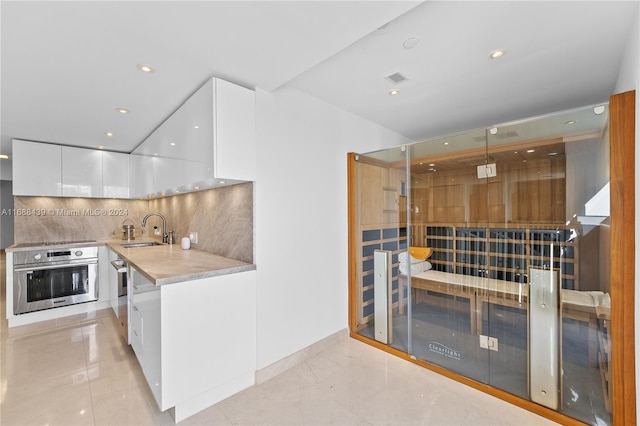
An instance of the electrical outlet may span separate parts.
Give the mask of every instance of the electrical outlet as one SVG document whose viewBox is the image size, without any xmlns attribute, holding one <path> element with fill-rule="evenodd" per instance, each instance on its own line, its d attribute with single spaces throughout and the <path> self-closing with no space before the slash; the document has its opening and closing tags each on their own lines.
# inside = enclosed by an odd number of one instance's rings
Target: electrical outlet
<svg viewBox="0 0 640 426">
<path fill-rule="evenodd" d="M 198 242 L 198 233 L 196 232 L 191 232 L 190 231 L 189 236 L 191 243 L 197 244 Z"/>
</svg>

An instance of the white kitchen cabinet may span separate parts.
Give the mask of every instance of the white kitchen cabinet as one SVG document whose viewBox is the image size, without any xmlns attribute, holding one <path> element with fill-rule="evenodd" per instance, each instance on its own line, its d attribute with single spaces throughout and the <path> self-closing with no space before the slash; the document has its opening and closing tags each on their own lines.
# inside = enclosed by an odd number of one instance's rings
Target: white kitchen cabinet
<svg viewBox="0 0 640 426">
<path fill-rule="evenodd" d="M 142 155 L 130 155 L 129 160 L 130 192 L 130 198 L 140 198 L 150 194 L 154 193 L 153 157 Z"/>
<path fill-rule="evenodd" d="M 129 198 L 129 155 L 125 154 L 51 144 L 18 140 L 13 140 L 13 195 L 83 197 Z"/>
<path fill-rule="evenodd" d="M 13 154 L 13 194 L 29 196 L 62 196 L 62 151 L 60 145 L 32 142 L 14 139 L 12 148 Z"/>
<path fill-rule="evenodd" d="M 129 187 L 130 183 L 129 176 L 129 154 L 119 153 L 114 152 L 102 151 L 102 174 L 103 196 L 110 198 L 129 198 Z"/>
<path fill-rule="evenodd" d="M 102 156 L 103 152 L 99 150 L 62 146 L 62 195 L 68 197 L 103 197 L 102 172 Z"/>
<path fill-rule="evenodd" d="M 135 191 L 137 197 L 157 193 L 170 193 L 174 190 L 189 191 L 195 186 L 202 188 L 215 187 L 221 180 L 232 181 L 254 181 L 256 177 L 255 114 L 255 91 L 218 79 L 214 78 L 207 82 L 186 101 L 133 152 L 134 156 L 146 157 L 154 165 L 152 189 L 142 193 Z M 138 169 L 138 165 L 131 166 Z"/>
<path fill-rule="evenodd" d="M 161 157 L 151 157 L 154 185 L 157 192 L 168 194 L 171 194 L 180 187 L 186 183 L 185 178 L 185 165 L 183 160 Z"/>
<path fill-rule="evenodd" d="M 256 364 L 256 271 L 251 271 L 158 286 L 151 283 L 132 267 L 131 344 L 158 405 L 162 411 L 173 407 L 176 423 L 254 384 Z"/>
<path fill-rule="evenodd" d="M 255 92 L 219 79 L 215 79 L 215 122 L 214 127 L 215 139 L 214 166 L 215 178 L 255 181 L 256 177 L 255 115 Z"/>
</svg>

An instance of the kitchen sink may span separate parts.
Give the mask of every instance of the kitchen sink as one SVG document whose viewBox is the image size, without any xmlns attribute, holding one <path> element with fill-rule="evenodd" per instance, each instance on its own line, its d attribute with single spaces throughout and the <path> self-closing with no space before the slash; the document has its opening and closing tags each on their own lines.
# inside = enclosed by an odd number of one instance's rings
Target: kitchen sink
<svg viewBox="0 0 640 426">
<path fill-rule="evenodd" d="M 163 245 L 162 243 L 153 241 L 146 241 L 144 242 L 137 242 L 121 243 L 121 246 L 125 248 L 144 247 Z"/>
</svg>

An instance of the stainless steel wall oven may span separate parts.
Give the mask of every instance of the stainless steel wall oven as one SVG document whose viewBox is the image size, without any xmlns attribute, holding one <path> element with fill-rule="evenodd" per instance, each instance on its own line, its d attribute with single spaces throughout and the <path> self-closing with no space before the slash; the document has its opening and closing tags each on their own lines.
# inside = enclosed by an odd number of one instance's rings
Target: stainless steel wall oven
<svg viewBox="0 0 640 426">
<path fill-rule="evenodd" d="M 14 314 L 22 314 L 47 309 L 98 300 L 98 247 L 69 247 L 51 249 L 43 248 L 26 251 L 14 252 Z"/>
</svg>

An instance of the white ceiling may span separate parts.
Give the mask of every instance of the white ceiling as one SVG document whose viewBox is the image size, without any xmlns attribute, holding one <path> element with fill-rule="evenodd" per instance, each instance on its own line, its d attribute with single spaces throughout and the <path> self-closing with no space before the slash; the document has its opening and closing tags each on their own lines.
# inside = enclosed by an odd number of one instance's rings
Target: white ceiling
<svg viewBox="0 0 640 426">
<path fill-rule="evenodd" d="M 12 137 L 94 148 L 102 143 L 110 150 L 130 152 L 208 78 L 214 75 L 251 88 L 257 87 L 271 92 L 287 84 L 416 140 L 460 130 L 606 101 L 613 92 L 626 40 L 637 15 L 638 1 L 492 2 L 429 1 L 425 2 L 377 1 L 253 1 L 104 1 L 39 2 L 3 0 L 0 4 L 1 26 L 1 152 L 10 154 Z M 398 71 L 409 79 L 395 86 L 384 77 Z M 135 68 L 138 63 L 154 65 L 156 73 L 144 75 Z M 488 60 L 490 50 L 505 48 L 508 54 L 498 60 Z M 403 42 L 411 36 L 420 40 L 414 49 L 403 49 Z M 127 116 L 114 112 L 117 106 L 132 110 Z M 394 87 L 401 91 L 394 97 L 387 94 Z M 115 131 L 116 137 L 107 138 L 105 131 Z"/>
</svg>

